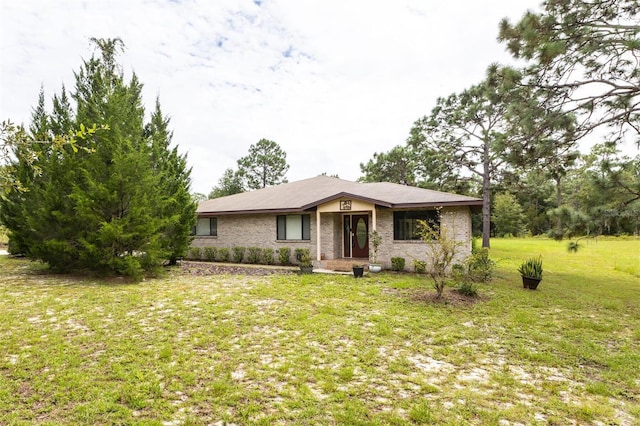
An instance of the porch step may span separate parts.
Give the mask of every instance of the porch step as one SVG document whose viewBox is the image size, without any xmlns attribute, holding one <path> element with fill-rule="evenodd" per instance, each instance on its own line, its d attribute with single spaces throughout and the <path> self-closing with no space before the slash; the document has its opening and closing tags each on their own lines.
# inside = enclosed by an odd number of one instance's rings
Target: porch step
<svg viewBox="0 0 640 426">
<path fill-rule="evenodd" d="M 343 258 L 341 259 L 331 259 L 325 261 L 325 268 L 329 270 L 347 272 L 351 272 L 354 264 L 364 265 L 366 271 L 368 268 L 368 259 L 352 258 Z"/>
</svg>

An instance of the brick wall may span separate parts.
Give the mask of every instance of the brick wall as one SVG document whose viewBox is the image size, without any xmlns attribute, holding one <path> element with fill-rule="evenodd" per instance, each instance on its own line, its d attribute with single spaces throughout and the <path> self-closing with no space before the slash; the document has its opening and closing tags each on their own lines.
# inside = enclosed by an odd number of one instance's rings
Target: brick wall
<svg viewBox="0 0 640 426">
<path fill-rule="evenodd" d="M 295 248 L 309 248 L 312 259 L 316 260 L 316 214 L 310 213 L 311 239 L 303 241 L 297 240 L 277 241 L 277 224 L 275 215 L 239 215 L 217 216 L 218 237 L 202 236 L 195 237 L 192 243 L 192 247 L 225 247 L 231 250 L 234 246 L 268 248 L 275 249 L 277 262 L 277 252 L 280 247 L 289 247 L 293 256 Z M 393 241 L 393 210 L 379 208 L 376 212 L 377 218 L 377 229 L 383 239 L 378 251 L 378 260 L 386 270 L 391 268 L 391 257 L 404 257 L 407 270 L 414 270 L 413 259 L 427 260 L 427 250 L 423 241 Z M 469 207 L 448 207 L 441 210 L 441 226 L 454 234 L 456 239 L 462 242 L 455 263 L 461 262 L 471 251 L 471 219 Z M 342 213 L 322 213 L 321 218 L 321 235 L 323 259 L 333 259 L 342 257 Z"/>
<path fill-rule="evenodd" d="M 310 216 L 310 225 L 311 231 L 310 240 L 277 240 L 277 226 L 276 215 L 237 215 L 217 216 L 217 226 L 218 236 L 196 236 L 190 246 L 202 248 L 206 247 L 227 248 L 231 251 L 234 246 L 247 247 L 272 248 L 276 252 L 275 257 L 277 263 L 277 250 L 282 247 L 287 247 L 291 248 L 292 262 L 294 261 L 293 255 L 296 248 L 310 248 L 311 255 L 315 260 L 316 246 L 316 219 L 313 212 Z"/>
<path fill-rule="evenodd" d="M 378 260 L 386 270 L 391 268 L 391 257 L 401 257 L 405 258 L 405 269 L 410 270 L 414 270 L 414 259 L 428 261 L 427 256 L 427 249 L 424 242 L 420 240 L 416 241 L 393 241 L 393 211 L 385 209 L 383 210 L 377 210 L 377 229 L 382 237 L 382 243 L 379 248 L 378 253 Z M 468 207 L 448 207 L 441 210 L 441 227 L 453 233 L 456 239 L 461 242 L 456 258 L 453 263 L 459 263 L 471 253 L 471 245 L 472 229 L 470 211 Z"/>
</svg>

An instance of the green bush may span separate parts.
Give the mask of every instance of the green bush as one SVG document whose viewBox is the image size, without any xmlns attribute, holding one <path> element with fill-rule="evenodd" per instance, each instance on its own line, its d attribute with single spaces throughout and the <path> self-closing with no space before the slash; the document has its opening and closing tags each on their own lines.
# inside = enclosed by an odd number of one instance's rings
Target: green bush
<svg viewBox="0 0 640 426">
<path fill-rule="evenodd" d="M 476 250 L 465 261 L 467 272 L 471 280 L 477 282 L 488 282 L 492 279 L 495 262 L 489 258 L 489 249 L 485 247 Z"/>
<path fill-rule="evenodd" d="M 279 263 L 282 265 L 290 265 L 291 263 L 291 258 L 290 260 L 291 253 L 291 249 L 288 247 L 282 247 L 278 249 L 278 255 Z"/>
<path fill-rule="evenodd" d="M 260 263 L 260 262 L 262 258 L 262 249 L 258 247 L 250 247 L 246 250 L 248 250 L 247 259 L 248 263 L 255 264 Z M 242 257 L 241 256 L 239 261 L 238 259 L 238 263 L 242 261 Z M 234 254 L 234 259 L 235 257 L 235 252 Z"/>
<path fill-rule="evenodd" d="M 242 262 L 244 258 L 245 251 L 245 247 L 237 246 L 236 246 L 232 248 L 233 254 L 233 262 L 238 263 L 242 263 Z"/>
<path fill-rule="evenodd" d="M 201 260 L 202 256 L 202 249 L 199 247 L 191 247 L 188 255 L 189 259 L 194 260 Z"/>
<path fill-rule="evenodd" d="M 391 269 L 394 271 L 403 271 L 405 267 L 405 258 L 401 257 L 392 257 L 391 260 Z"/>
<path fill-rule="evenodd" d="M 228 248 L 220 248 L 218 252 L 220 262 L 228 262 L 230 257 L 230 253 Z"/>
<path fill-rule="evenodd" d="M 302 264 L 306 259 L 311 259 L 310 254 L 310 252 L 308 248 L 296 248 L 295 251 L 295 257 L 298 263 L 298 264 Z"/>
<path fill-rule="evenodd" d="M 414 259 L 413 264 L 414 262 L 414 269 L 416 273 L 425 273 L 426 271 L 426 261 L 425 261 Z"/>
<path fill-rule="evenodd" d="M 301 251 L 301 256 L 299 261 L 299 265 L 302 267 L 312 267 L 313 265 L 312 260 L 309 249 L 303 249 L 302 253 Z"/>
<path fill-rule="evenodd" d="M 270 265 L 274 264 L 274 253 L 275 253 L 273 248 L 266 248 L 262 250 L 262 262 L 265 264 Z"/>
<path fill-rule="evenodd" d="M 211 261 L 212 262 L 216 260 L 217 254 L 217 248 L 213 247 L 205 247 L 204 250 L 204 257 L 207 261 Z"/>
<path fill-rule="evenodd" d="M 459 283 L 457 289 L 459 293 L 463 294 L 463 295 L 471 297 L 475 297 L 478 295 L 478 291 L 477 287 L 474 283 L 467 280 L 464 281 L 460 282 Z"/>
</svg>

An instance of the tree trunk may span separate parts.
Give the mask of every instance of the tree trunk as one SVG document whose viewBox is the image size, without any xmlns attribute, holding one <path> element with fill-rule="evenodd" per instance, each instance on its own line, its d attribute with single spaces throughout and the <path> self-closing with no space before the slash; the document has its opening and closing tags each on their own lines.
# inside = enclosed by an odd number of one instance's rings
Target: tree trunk
<svg viewBox="0 0 640 426">
<path fill-rule="evenodd" d="M 483 195 L 482 218 L 482 248 L 490 248 L 490 230 L 491 222 L 490 203 L 491 199 L 490 184 L 490 175 L 489 152 L 489 143 L 485 141 L 484 148 L 483 171 L 482 179 L 483 179 Z"/>
<path fill-rule="evenodd" d="M 563 201 L 562 199 L 561 180 L 560 176 L 555 177 L 555 181 L 556 179 L 557 205 L 558 210 L 562 205 Z M 563 236 L 563 226 L 562 213 L 560 212 L 557 219 L 557 224 L 556 233 L 557 237 Z"/>
</svg>

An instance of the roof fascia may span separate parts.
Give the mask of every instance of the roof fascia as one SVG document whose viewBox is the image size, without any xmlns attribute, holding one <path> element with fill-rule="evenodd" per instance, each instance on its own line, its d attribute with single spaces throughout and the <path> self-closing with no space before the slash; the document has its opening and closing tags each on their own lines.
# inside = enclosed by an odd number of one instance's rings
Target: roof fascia
<svg viewBox="0 0 640 426">
<path fill-rule="evenodd" d="M 266 209 L 244 210 L 218 211 L 197 212 L 198 217 L 212 217 L 224 215 L 239 215 L 262 214 L 272 214 L 295 213 L 299 213 L 304 212 L 310 209 L 296 208 L 291 208 L 287 209 Z"/>
<path fill-rule="evenodd" d="M 342 198 L 350 198 L 355 199 L 384 207 L 392 207 L 391 203 L 386 202 L 378 199 L 375 199 L 351 193 L 345 192 L 341 192 L 331 196 L 315 201 L 306 205 L 301 208 L 305 210 L 314 207 Z"/>
</svg>

